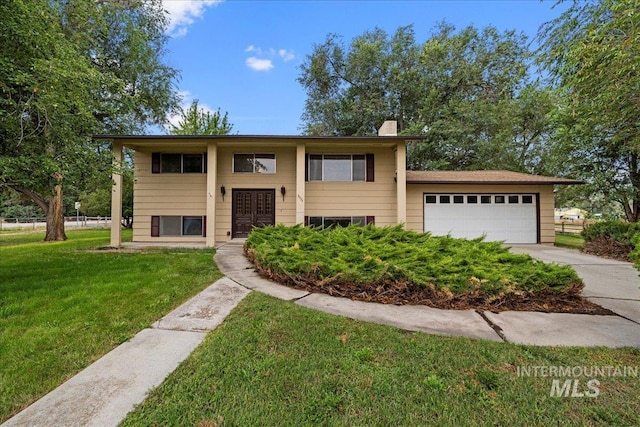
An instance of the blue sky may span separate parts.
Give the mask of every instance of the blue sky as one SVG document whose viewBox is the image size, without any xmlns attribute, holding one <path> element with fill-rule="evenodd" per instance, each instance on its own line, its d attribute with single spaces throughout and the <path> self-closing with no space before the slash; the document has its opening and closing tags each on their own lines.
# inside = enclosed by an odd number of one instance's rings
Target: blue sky
<svg viewBox="0 0 640 427">
<path fill-rule="evenodd" d="M 206 109 L 226 111 L 233 126 L 233 133 L 246 134 L 292 135 L 299 134 L 306 93 L 297 81 L 300 65 L 313 49 L 313 45 L 323 43 L 329 33 L 340 34 L 348 44 L 353 38 L 378 26 L 391 35 L 398 27 L 413 24 L 418 42 L 425 41 L 438 22 L 447 21 L 460 29 L 470 24 L 480 28 L 491 25 L 501 30 L 515 30 L 524 32 L 533 40 L 540 25 L 558 16 L 561 10 L 551 1 L 526 0 L 516 1 L 338 1 L 314 1 L 180 0 L 163 0 L 164 5 L 170 15 L 169 41 L 166 61 L 182 72 L 178 87 L 184 98 L 184 105 L 190 105 L 192 99 L 197 99 Z"/>
</svg>

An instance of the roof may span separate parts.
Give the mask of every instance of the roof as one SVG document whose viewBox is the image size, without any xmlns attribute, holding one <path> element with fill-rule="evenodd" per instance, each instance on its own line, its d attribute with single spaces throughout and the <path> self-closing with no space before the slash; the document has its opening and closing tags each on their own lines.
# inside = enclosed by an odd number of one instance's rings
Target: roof
<svg viewBox="0 0 640 427">
<path fill-rule="evenodd" d="M 247 135 L 239 134 L 217 135 L 129 135 L 107 134 L 92 135 L 94 139 L 141 140 L 155 139 L 160 140 L 180 140 L 203 139 L 219 140 L 230 139 L 274 140 L 341 140 L 374 140 L 378 139 L 395 140 L 423 140 L 424 136 L 388 135 L 380 136 L 376 135 L 366 136 L 327 136 L 305 135 Z"/>
<path fill-rule="evenodd" d="M 552 177 L 500 170 L 484 170 L 480 171 L 406 171 L 406 180 L 408 184 L 424 184 L 428 183 L 447 184 L 506 184 L 510 185 L 525 184 L 583 184 L 583 181 L 557 177 Z"/>
<path fill-rule="evenodd" d="M 423 137 L 409 136 L 318 136 L 294 135 L 242 135 L 236 134 L 234 135 L 93 135 L 94 139 L 117 141 L 123 145 L 138 150 L 142 150 L 163 147 L 177 148 L 176 147 L 193 149 L 206 147 L 209 142 L 215 142 L 220 146 L 238 146 L 255 144 L 261 146 L 287 146 L 301 142 L 311 145 L 323 145 L 330 146 L 348 143 L 354 146 L 387 146 L 391 147 L 403 142 L 421 139 Z"/>
</svg>

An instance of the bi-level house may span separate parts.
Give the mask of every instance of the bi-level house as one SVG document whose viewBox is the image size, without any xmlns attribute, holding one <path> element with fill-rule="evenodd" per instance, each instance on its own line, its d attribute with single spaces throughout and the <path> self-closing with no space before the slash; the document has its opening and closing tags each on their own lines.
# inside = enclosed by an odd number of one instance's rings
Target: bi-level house
<svg viewBox="0 0 640 427">
<path fill-rule="evenodd" d="M 213 136 L 99 136 L 112 141 L 116 163 L 122 161 L 123 147 L 134 149 L 134 220 L 133 241 L 138 242 L 201 242 L 209 246 L 235 238 L 246 237 L 254 226 L 281 223 L 287 225 L 302 224 L 316 226 L 359 224 L 391 225 L 402 224 L 411 230 L 471 238 L 485 235 L 488 240 L 500 240 L 510 243 L 554 243 L 554 185 L 580 183 L 573 180 L 502 171 L 455 172 L 451 171 L 406 171 L 406 145 L 412 138 L 397 135 L 395 122 L 388 120 L 374 137 L 251 136 L 235 135 Z M 119 246 L 122 178 L 114 173 L 111 246 Z"/>
</svg>

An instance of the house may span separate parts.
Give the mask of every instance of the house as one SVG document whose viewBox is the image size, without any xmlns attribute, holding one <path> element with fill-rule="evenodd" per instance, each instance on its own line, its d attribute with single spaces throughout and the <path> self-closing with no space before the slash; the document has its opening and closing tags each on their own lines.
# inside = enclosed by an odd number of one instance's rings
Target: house
<svg viewBox="0 0 640 427">
<path fill-rule="evenodd" d="M 288 225 L 374 224 L 381 226 L 403 223 L 408 229 L 471 238 L 485 234 L 488 240 L 503 240 L 509 243 L 553 243 L 555 238 L 553 185 L 558 184 L 573 184 L 579 181 L 503 171 L 450 172 L 406 170 L 406 145 L 412 138 L 396 135 L 396 122 L 388 121 L 380 129 L 377 137 L 262 136 L 225 135 L 221 136 L 99 136 L 113 141 L 114 162 L 122 162 L 124 146 L 134 150 L 134 219 L 133 240 L 137 242 L 201 242 L 209 246 L 234 238 L 246 237 L 254 226 L 281 223 Z M 114 174 L 111 245 L 120 246 L 121 176 Z"/>
<path fill-rule="evenodd" d="M 565 220 L 572 220 L 570 221 L 579 220 L 585 220 L 587 213 L 585 210 L 578 208 L 559 208 L 554 210 L 554 216 L 556 221 Z"/>
</svg>

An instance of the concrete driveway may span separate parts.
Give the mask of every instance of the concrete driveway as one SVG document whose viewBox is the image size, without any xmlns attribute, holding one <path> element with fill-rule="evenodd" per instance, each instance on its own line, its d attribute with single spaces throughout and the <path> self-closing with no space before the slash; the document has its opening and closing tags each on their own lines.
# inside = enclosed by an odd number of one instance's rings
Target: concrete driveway
<svg viewBox="0 0 640 427">
<path fill-rule="evenodd" d="M 560 264 L 570 265 L 584 281 L 583 295 L 593 302 L 612 311 L 625 318 L 640 324 L 640 277 L 638 272 L 631 263 L 607 259 L 582 253 L 575 250 L 543 245 L 511 245 L 511 251 L 515 253 L 526 253 L 537 259 L 546 262 L 554 262 Z"/>
</svg>

